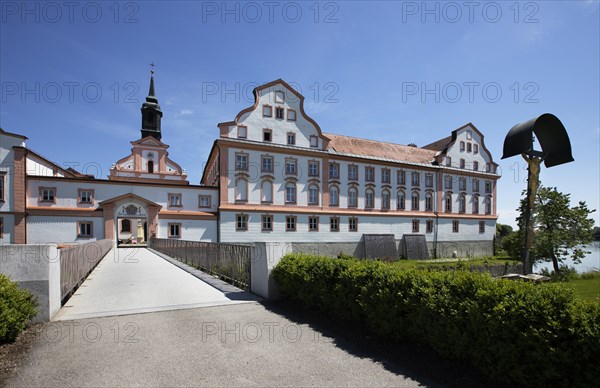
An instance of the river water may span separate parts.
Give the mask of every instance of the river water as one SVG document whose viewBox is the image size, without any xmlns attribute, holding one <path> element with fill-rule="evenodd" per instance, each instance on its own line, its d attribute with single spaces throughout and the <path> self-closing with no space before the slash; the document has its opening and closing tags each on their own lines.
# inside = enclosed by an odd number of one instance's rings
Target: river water
<svg viewBox="0 0 600 388">
<path fill-rule="evenodd" d="M 595 269 L 600 270 L 600 242 L 594 242 L 593 244 L 585 247 L 585 250 L 592 253 L 588 254 L 582 259 L 580 264 L 573 264 L 571 259 L 565 260 L 565 264 L 567 264 L 571 267 L 574 267 L 578 273 L 588 272 Z M 534 272 L 537 273 L 543 269 L 554 270 L 551 262 L 544 263 L 539 263 L 534 266 Z"/>
</svg>

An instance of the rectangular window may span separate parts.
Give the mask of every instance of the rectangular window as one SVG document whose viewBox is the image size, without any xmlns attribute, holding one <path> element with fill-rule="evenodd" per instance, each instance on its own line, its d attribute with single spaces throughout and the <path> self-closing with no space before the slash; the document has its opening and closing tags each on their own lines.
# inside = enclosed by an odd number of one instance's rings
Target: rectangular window
<svg viewBox="0 0 600 388">
<path fill-rule="evenodd" d="M 56 198 L 56 188 L 39 187 L 40 194 L 39 198 L 40 202 L 50 202 L 54 203 Z"/>
<path fill-rule="evenodd" d="M 339 230 L 339 221 L 340 221 L 339 217 L 330 217 L 330 231 L 333 232 L 338 232 Z"/>
<path fill-rule="evenodd" d="M 452 232 L 454 233 L 458 233 L 459 231 L 459 221 L 457 220 L 453 220 L 452 223 Z"/>
<path fill-rule="evenodd" d="M 479 233 L 481 234 L 485 233 L 485 221 L 479 221 Z"/>
<path fill-rule="evenodd" d="M 243 139 L 247 138 L 247 127 L 245 126 L 239 126 L 237 127 L 238 133 L 238 138 L 243 138 Z"/>
<path fill-rule="evenodd" d="M 490 163 L 486 163 L 486 172 L 489 172 L 487 173 L 491 172 L 491 165 Z"/>
<path fill-rule="evenodd" d="M 172 207 L 181 207 L 182 205 L 182 196 L 180 193 L 174 194 L 170 193 L 169 195 L 168 193 L 169 202 L 169 206 Z"/>
<path fill-rule="evenodd" d="M 466 178 L 462 177 L 460 178 L 459 179 L 459 190 L 464 191 L 466 190 Z"/>
<path fill-rule="evenodd" d="M 348 192 L 348 207 L 354 208 L 358 206 L 358 193 L 357 189 L 353 188 L 350 188 Z"/>
<path fill-rule="evenodd" d="M 318 177 L 319 175 L 319 162 L 317 161 L 309 161 L 308 164 L 309 169 L 308 174 L 309 176 L 314 177 Z"/>
<path fill-rule="evenodd" d="M 411 176 L 412 178 L 412 186 L 419 186 L 420 184 L 420 173 L 418 172 L 412 172 Z"/>
<path fill-rule="evenodd" d="M 385 168 L 383 169 L 382 170 L 382 183 L 391 183 L 391 174 L 389 169 Z"/>
<path fill-rule="evenodd" d="M 287 112 L 287 120 L 290 121 L 296 121 L 296 111 L 291 109 L 288 109 Z"/>
<path fill-rule="evenodd" d="M 286 192 L 285 201 L 288 204 L 295 204 L 296 202 L 296 185 L 293 183 L 288 183 L 285 188 L 285 194 Z"/>
<path fill-rule="evenodd" d="M 297 160 L 295 159 L 286 159 L 286 166 L 285 170 L 287 175 L 296 175 L 297 173 Z"/>
<path fill-rule="evenodd" d="M 0 217 L 0 238 L 3 238 L 4 230 L 4 222 L 2 217 Z"/>
<path fill-rule="evenodd" d="M 284 117 L 284 108 L 278 107 L 277 106 L 275 111 L 276 113 L 276 118 L 279 119 L 283 119 Z"/>
<path fill-rule="evenodd" d="M 473 192 L 479 193 L 479 179 L 475 179 L 475 177 L 472 181 L 472 188 Z"/>
<path fill-rule="evenodd" d="M 1 173 L 0 174 L 0 202 L 3 202 L 5 197 L 5 193 L 4 195 L 5 189 L 5 174 Z"/>
<path fill-rule="evenodd" d="M 296 217 L 294 216 L 286 216 L 286 231 L 296 231 Z"/>
<path fill-rule="evenodd" d="M 282 91 L 276 91 L 275 94 L 275 102 L 278 103 L 283 103 L 284 101 L 284 92 Z"/>
<path fill-rule="evenodd" d="M 209 195 L 199 195 L 199 208 L 210 208 L 211 206 L 211 196 Z"/>
<path fill-rule="evenodd" d="M 425 186 L 429 188 L 433 187 L 433 175 L 431 174 L 426 174 L 425 177 Z"/>
<path fill-rule="evenodd" d="M 168 238 L 181 238 L 181 224 L 179 223 L 169 223 L 168 226 Z"/>
<path fill-rule="evenodd" d="M 263 129 L 263 141 L 266 142 L 272 142 L 272 131 L 269 129 Z"/>
<path fill-rule="evenodd" d="M 319 141 L 318 143 L 318 137 L 313 135 L 311 135 L 310 138 L 310 147 L 317 148 L 318 148 Z"/>
<path fill-rule="evenodd" d="M 311 205 L 318 205 L 319 203 L 319 188 L 317 185 L 311 184 L 308 189 L 308 204 Z"/>
<path fill-rule="evenodd" d="M 374 167 L 365 167 L 365 180 L 368 182 L 374 182 L 375 178 L 375 171 Z"/>
<path fill-rule="evenodd" d="M 464 169 L 465 167 L 465 159 L 463 158 L 461 158 L 459 162 L 460 163 L 459 165 L 461 169 Z"/>
<path fill-rule="evenodd" d="M 426 233 L 433 233 L 433 220 L 427 220 L 426 223 Z"/>
<path fill-rule="evenodd" d="M 261 171 L 264 173 L 273 173 L 273 157 L 271 156 L 261 156 Z"/>
<path fill-rule="evenodd" d="M 88 238 L 93 237 L 93 223 L 89 221 L 79 221 L 78 224 L 78 233 L 77 237 L 79 237 Z"/>
<path fill-rule="evenodd" d="M 295 145 L 296 143 L 296 137 L 294 133 L 288 132 L 287 135 L 287 144 L 290 145 Z"/>
<path fill-rule="evenodd" d="M 236 230 L 241 231 L 246 231 L 248 227 L 248 216 L 245 214 L 240 214 L 236 215 Z"/>
<path fill-rule="evenodd" d="M 80 189 L 78 190 L 79 198 L 79 203 L 82 204 L 92 204 L 93 202 L 94 190 Z"/>
<path fill-rule="evenodd" d="M 358 179 L 358 166 L 356 165 L 349 165 L 348 168 L 348 180 L 353 181 L 359 180 Z"/>
<path fill-rule="evenodd" d="M 415 219 L 413 219 L 412 222 L 412 233 L 419 233 L 419 220 Z"/>
<path fill-rule="evenodd" d="M 425 199 L 425 210 L 427 211 L 431 211 L 433 210 L 432 201 L 433 203 L 433 198 L 431 194 L 426 194 Z"/>
<path fill-rule="evenodd" d="M 312 216 L 308 218 L 308 230 L 311 231 L 318 231 L 319 229 L 319 217 Z"/>
<path fill-rule="evenodd" d="M 452 176 L 447 175 L 446 177 L 445 175 L 445 189 L 452 189 Z"/>
<path fill-rule="evenodd" d="M 330 162 L 329 165 L 329 178 L 332 179 L 339 179 L 339 164 L 334 162 Z"/>
<path fill-rule="evenodd" d="M 372 190 L 368 189 L 365 193 L 365 208 L 371 209 L 374 208 L 374 194 Z"/>
<path fill-rule="evenodd" d="M 479 169 L 479 165 L 478 161 L 473 161 L 473 169 L 474 171 L 478 171 Z"/>
<path fill-rule="evenodd" d="M 465 143 L 464 141 L 460 141 L 460 151 L 465 151 Z"/>
<path fill-rule="evenodd" d="M 479 152 L 479 146 L 476 144 L 474 144 L 473 147 L 473 152 L 474 154 L 478 154 Z"/>
<path fill-rule="evenodd" d="M 488 194 L 492 193 L 492 182 L 490 181 L 485 181 L 485 193 Z"/>
<path fill-rule="evenodd" d="M 264 231 L 272 231 L 273 229 L 272 215 L 262 215 L 261 220 L 261 230 Z"/>
<path fill-rule="evenodd" d="M 269 105 L 263 105 L 263 117 L 272 117 L 272 107 Z"/>
<path fill-rule="evenodd" d="M 468 142 L 467 145 L 467 151 L 469 154 L 472 150 L 472 143 Z"/>
<path fill-rule="evenodd" d="M 452 166 L 452 162 L 451 157 L 446 157 L 446 166 L 450 167 Z"/>
<path fill-rule="evenodd" d="M 357 232 L 358 230 L 358 218 L 349 218 L 349 222 L 348 227 L 350 232 Z"/>
<path fill-rule="evenodd" d="M 400 185 L 405 185 L 406 183 L 406 172 L 403 170 L 398 170 L 397 173 L 397 184 Z"/>
<path fill-rule="evenodd" d="M 235 167 L 236 171 L 247 171 L 248 169 L 248 155 L 246 154 L 237 153 L 236 156 L 236 162 Z"/>
</svg>

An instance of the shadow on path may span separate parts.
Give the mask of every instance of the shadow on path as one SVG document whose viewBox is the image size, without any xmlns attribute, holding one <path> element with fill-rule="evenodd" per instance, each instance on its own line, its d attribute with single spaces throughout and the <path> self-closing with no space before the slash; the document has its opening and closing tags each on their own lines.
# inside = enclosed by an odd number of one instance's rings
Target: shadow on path
<svg viewBox="0 0 600 388">
<path fill-rule="evenodd" d="M 284 317 L 297 324 L 305 324 L 329 339 L 339 348 L 357 357 L 370 359 L 381 364 L 384 368 L 393 373 L 400 374 L 417 381 L 425 386 L 434 387 L 492 387 L 503 388 L 516 386 L 492 381 L 467 364 L 443 359 L 431 349 L 417 343 L 405 343 L 389 341 L 377 336 L 358 324 L 335 320 L 320 313 L 308 310 L 293 302 L 287 301 L 264 301 L 263 305 L 267 310 Z"/>
</svg>

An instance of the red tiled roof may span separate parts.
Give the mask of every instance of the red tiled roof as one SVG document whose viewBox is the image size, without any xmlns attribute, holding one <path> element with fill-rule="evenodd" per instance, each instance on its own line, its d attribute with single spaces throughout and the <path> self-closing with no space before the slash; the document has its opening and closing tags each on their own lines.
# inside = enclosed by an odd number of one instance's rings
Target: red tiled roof
<svg viewBox="0 0 600 388">
<path fill-rule="evenodd" d="M 409 162 L 414 163 L 425 163 L 429 164 L 433 161 L 436 151 L 415 147 L 385 142 L 364 139 L 333 134 L 323 134 L 330 139 L 328 148 L 337 152 L 376 157 Z"/>
<path fill-rule="evenodd" d="M 439 140 L 435 142 L 429 144 L 423 147 L 425 149 L 429 150 L 440 151 L 444 149 L 452 140 L 452 135 L 447 137 Z"/>
</svg>

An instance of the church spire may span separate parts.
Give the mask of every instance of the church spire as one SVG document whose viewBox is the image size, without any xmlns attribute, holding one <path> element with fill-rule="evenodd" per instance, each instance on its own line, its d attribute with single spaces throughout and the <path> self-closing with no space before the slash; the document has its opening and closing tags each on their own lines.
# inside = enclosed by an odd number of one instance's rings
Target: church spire
<svg viewBox="0 0 600 388">
<path fill-rule="evenodd" d="M 142 116 L 142 130 L 141 128 L 142 137 L 152 136 L 159 140 L 161 139 L 161 123 L 162 113 L 155 94 L 154 79 L 154 62 L 151 65 L 151 77 L 148 95 L 141 108 Z"/>
</svg>

